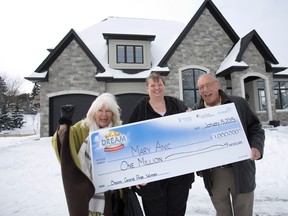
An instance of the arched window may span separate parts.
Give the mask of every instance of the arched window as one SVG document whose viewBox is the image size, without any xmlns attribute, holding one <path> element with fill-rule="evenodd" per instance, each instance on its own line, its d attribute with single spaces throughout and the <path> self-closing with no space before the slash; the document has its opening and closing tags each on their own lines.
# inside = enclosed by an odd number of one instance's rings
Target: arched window
<svg viewBox="0 0 288 216">
<path fill-rule="evenodd" d="M 204 70 L 189 68 L 190 69 L 186 69 L 181 72 L 182 74 L 183 101 L 190 107 L 193 107 L 194 104 L 198 102 L 200 98 L 199 93 L 197 87 L 197 81 L 200 75 L 206 73 Z"/>
</svg>

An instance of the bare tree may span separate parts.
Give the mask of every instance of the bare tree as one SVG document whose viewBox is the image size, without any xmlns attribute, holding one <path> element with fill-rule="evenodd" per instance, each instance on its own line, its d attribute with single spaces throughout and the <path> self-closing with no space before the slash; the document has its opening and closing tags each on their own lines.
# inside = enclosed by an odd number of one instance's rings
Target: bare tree
<svg viewBox="0 0 288 216">
<path fill-rule="evenodd" d="M 6 74 L 8 73 L 1 72 L 0 75 L 6 84 L 7 87 L 6 96 L 16 96 L 20 94 L 20 92 L 19 90 L 24 81 L 24 78 L 18 76 L 18 77 L 13 76 Z"/>
</svg>

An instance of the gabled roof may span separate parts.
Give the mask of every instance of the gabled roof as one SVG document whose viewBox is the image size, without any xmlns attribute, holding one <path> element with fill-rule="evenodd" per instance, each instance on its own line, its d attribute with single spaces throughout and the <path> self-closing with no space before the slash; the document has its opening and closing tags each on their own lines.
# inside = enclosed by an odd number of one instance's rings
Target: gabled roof
<svg viewBox="0 0 288 216">
<path fill-rule="evenodd" d="M 198 10 L 181 33 L 177 39 L 170 48 L 169 50 L 162 59 L 158 65 L 158 66 L 162 67 L 166 66 L 168 61 L 173 54 L 174 52 L 184 39 L 198 20 L 199 18 L 203 13 L 205 9 L 208 9 L 211 14 L 216 20 L 226 33 L 233 43 L 236 43 L 239 39 L 239 37 L 224 17 L 218 9 L 211 0 L 205 0 Z"/>
<path fill-rule="evenodd" d="M 240 50 L 236 59 L 236 61 L 241 61 L 243 55 L 250 43 L 250 42 L 254 42 L 253 43 L 256 47 L 265 60 L 270 62 L 274 64 L 278 64 L 279 63 L 272 53 L 261 38 L 256 31 L 257 30 L 253 30 L 241 39 L 241 46 Z"/>
<path fill-rule="evenodd" d="M 108 18 L 82 31 L 77 34 L 72 28 L 69 32 L 61 41 L 50 53 L 33 74 L 25 78 L 31 81 L 36 77 L 39 81 L 39 77 L 34 75 L 36 73 L 46 71 L 48 71 L 51 65 L 68 45 L 73 40 L 75 40 L 95 65 L 98 69 L 96 76 L 95 76 L 97 80 L 127 79 L 134 80 L 144 80 L 152 71 L 156 71 L 165 75 L 169 74 L 169 69 L 166 67 L 157 67 L 158 63 L 168 50 L 185 26 L 185 24 L 176 21 L 158 20 L 134 18 L 112 17 L 108 17 Z M 151 52 L 151 68 L 137 73 L 126 73 L 122 70 L 113 69 L 109 67 L 109 63 L 107 41 L 108 37 L 117 38 L 147 40 L 151 42 L 150 50 Z M 42 78 L 42 80 L 47 80 L 46 78 Z"/>
<path fill-rule="evenodd" d="M 169 73 L 169 69 L 167 67 L 161 68 L 157 66 L 161 59 L 166 53 L 184 28 L 185 24 L 175 21 L 134 18 L 116 17 L 108 17 L 108 18 L 86 29 L 79 33 L 79 36 L 91 51 L 96 58 L 101 62 L 106 71 L 104 72 L 97 73 L 96 78 L 98 80 L 124 79 L 135 80 L 144 80 L 152 71 L 156 71 L 165 74 Z M 114 69 L 109 67 L 108 56 L 107 39 L 108 37 L 130 39 L 133 37 L 138 39 L 151 41 L 150 51 L 151 55 L 151 68 L 147 70 L 143 70 L 136 73 L 127 73 L 122 70 Z"/>
<path fill-rule="evenodd" d="M 59 56 L 63 51 L 72 41 L 73 40 L 75 40 L 86 54 L 89 58 L 94 64 L 97 67 L 98 71 L 103 72 L 105 71 L 105 69 L 96 58 L 89 49 L 86 45 L 72 28 L 68 33 L 60 42 L 50 53 L 47 57 L 40 65 L 36 70 L 35 72 L 37 73 L 38 72 L 48 71 L 49 68 L 53 63 Z"/>
<path fill-rule="evenodd" d="M 169 74 L 169 69 L 166 64 L 177 48 L 181 43 L 206 9 L 209 11 L 235 45 L 222 63 L 217 72 L 222 76 L 228 74 L 232 71 L 245 69 L 249 67 L 246 63 L 241 61 L 242 56 L 250 42 L 252 41 L 265 59 L 267 71 L 277 72 L 287 68 L 277 66 L 278 62 L 259 36 L 256 31 L 252 31 L 240 40 L 238 36 L 211 0 L 205 0 L 190 21 L 186 26 L 182 23 L 174 21 L 145 19 L 116 17 L 110 17 L 82 31 L 77 34 L 72 28 L 68 33 L 50 53 L 33 74 L 25 78 L 32 81 L 34 79 L 47 81 L 49 73 L 49 68 L 68 45 L 75 40 L 91 60 L 97 68 L 97 73 L 94 77 L 98 80 L 144 80 L 151 72 L 156 71 L 165 75 Z M 137 39 L 150 41 L 151 64 L 151 68 L 143 71 L 138 71 L 128 72 L 123 70 L 110 68 L 108 54 L 107 40 L 112 38 Z M 38 77 L 36 73 L 42 73 L 42 78 Z"/>
<path fill-rule="evenodd" d="M 266 71 L 269 72 L 278 72 L 287 69 L 287 67 L 280 66 L 278 65 L 279 63 L 267 46 L 256 31 L 257 30 L 252 30 L 252 31 L 242 38 L 237 42 L 223 61 L 220 66 L 216 73 L 219 76 L 227 76 L 234 71 L 240 71 L 245 69 L 249 67 L 246 63 L 242 61 L 242 58 L 250 43 L 252 42 L 263 57 L 265 61 Z"/>
</svg>

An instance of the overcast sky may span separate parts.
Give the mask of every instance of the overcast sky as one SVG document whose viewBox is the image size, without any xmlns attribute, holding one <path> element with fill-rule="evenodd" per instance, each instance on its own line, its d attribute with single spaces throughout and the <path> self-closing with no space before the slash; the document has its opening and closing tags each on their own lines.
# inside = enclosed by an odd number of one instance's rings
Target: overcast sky
<svg viewBox="0 0 288 216">
<path fill-rule="evenodd" d="M 39 66 L 49 53 L 46 49 L 55 47 L 72 28 L 77 32 L 81 31 L 90 26 L 97 23 L 110 16 L 172 20 L 178 21 L 187 24 L 204 0 L 106 0 L 102 1 L 92 0 L 16 0 L 12 1 L 0 1 L 0 73 L 5 73 L 12 76 L 19 76 L 24 77 L 30 75 Z M 244 36 L 252 30 L 255 29 L 275 56 L 281 65 L 288 66 L 288 42 L 287 38 L 288 4 L 288 0 L 213 0 L 214 3 L 240 37 Z M 29 85 L 25 88 L 29 90 L 34 85 Z"/>
</svg>

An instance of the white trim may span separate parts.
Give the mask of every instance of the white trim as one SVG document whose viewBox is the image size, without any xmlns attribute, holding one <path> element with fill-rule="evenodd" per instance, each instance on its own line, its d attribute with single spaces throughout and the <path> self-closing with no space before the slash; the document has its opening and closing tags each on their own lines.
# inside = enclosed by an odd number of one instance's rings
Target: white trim
<svg viewBox="0 0 288 216">
<path fill-rule="evenodd" d="M 244 74 L 244 75 L 240 77 L 241 89 L 241 96 L 245 98 L 245 88 L 244 79 L 248 77 L 253 76 L 259 77 L 263 79 L 265 84 L 265 89 L 266 103 L 267 111 L 268 121 L 269 121 L 273 119 L 272 114 L 272 109 L 271 102 L 270 91 L 269 78 L 266 76 L 260 73 L 256 72 L 249 72 L 251 73 Z"/>
<path fill-rule="evenodd" d="M 181 70 L 181 68 L 179 68 L 178 71 L 178 75 L 179 79 L 178 77 L 179 87 L 179 96 L 180 100 L 183 100 L 183 91 L 182 76 L 182 71 L 185 69 Z"/>
<path fill-rule="evenodd" d="M 208 73 L 210 73 L 210 69 L 207 68 L 203 66 L 199 65 L 186 65 L 188 66 L 183 66 L 178 69 L 178 71 L 182 71 L 188 69 L 199 69 L 204 71 Z"/>
<path fill-rule="evenodd" d="M 64 90 L 66 91 L 61 91 L 47 94 L 47 96 L 48 98 L 62 95 L 73 94 L 80 94 L 91 95 L 98 96 L 101 94 L 96 92 L 91 91 L 81 90 Z"/>
<path fill-rule="evenodd" d="M 286 113 L 287 112 L 288 114 L 288 109 L 276 109 L 276 113 Z"/>
</svg>

